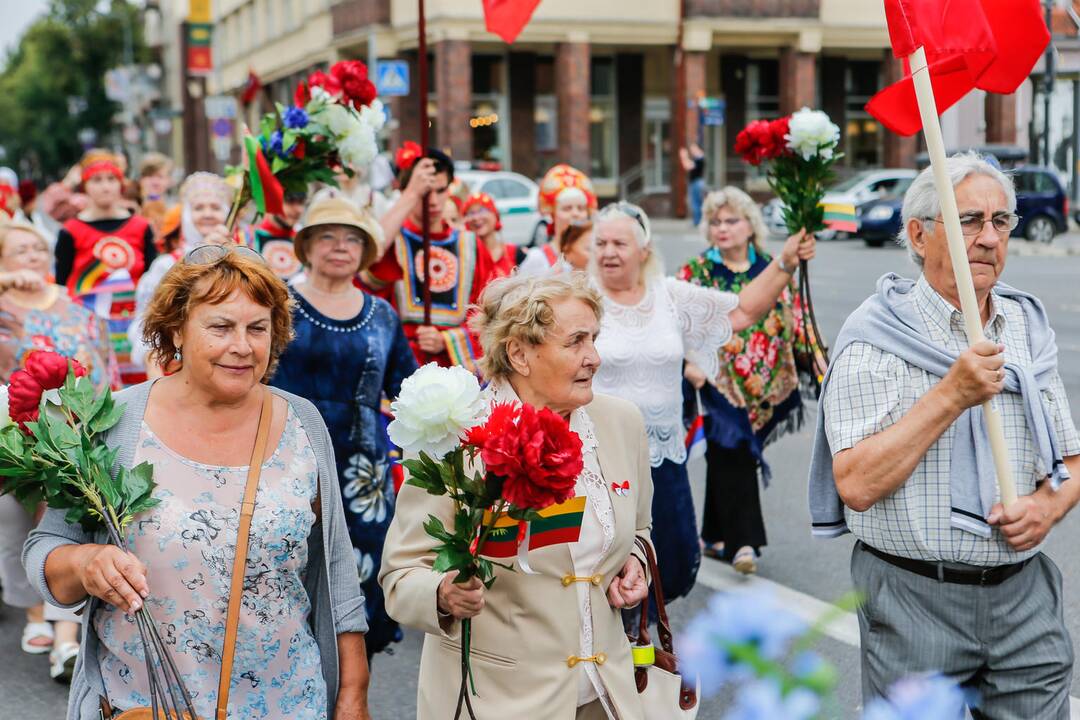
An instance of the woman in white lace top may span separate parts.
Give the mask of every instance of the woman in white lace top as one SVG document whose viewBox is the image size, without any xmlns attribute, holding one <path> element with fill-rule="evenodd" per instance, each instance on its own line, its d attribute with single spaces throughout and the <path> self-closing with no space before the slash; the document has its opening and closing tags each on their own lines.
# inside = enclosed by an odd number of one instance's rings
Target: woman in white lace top
<svg viewBox="0 0 1080 720">
<path fill-rule="evenodd" d="M 672 599 L 688 594 L 694 583 L 700 559 L 695 516 L 686 468 L 681 389 L 684 358 L 702 368 L 710 378 L 720 371 L 718 350 L 731 339 L 731 334 L 751 326 L 774 305 L 801 259 L 813 258 L 815 250 L 814 236 L 801 232 L 789 237 L 778 257 L 738 294 L 723 292 L 663 276 L 652 241 L 648 217 L 641 208 L 621 201 L 604 208 L 596 218 L 593 275 L 603 296 L 604 311 L 597 346 L 602 362 L 594 381 L 597 391 L 633 401 L 644 415 L 655 494 L 653 500 L 653 535 L 665 598 Z"/>
</svg>

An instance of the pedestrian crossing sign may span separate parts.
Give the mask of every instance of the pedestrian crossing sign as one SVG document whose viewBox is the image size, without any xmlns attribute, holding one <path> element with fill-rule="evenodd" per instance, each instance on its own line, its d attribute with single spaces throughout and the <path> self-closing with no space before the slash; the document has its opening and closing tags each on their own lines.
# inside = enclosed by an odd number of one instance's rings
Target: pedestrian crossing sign
<svg viewBox="0 0 1080 720">
<path fill-rule="evenodd" d="M 407 61 L 399 60 L 379 60 L 376 67 L 376 85 L 379 96 L 407 96 L 409 92 L 409 67 Z"/>
</svg>

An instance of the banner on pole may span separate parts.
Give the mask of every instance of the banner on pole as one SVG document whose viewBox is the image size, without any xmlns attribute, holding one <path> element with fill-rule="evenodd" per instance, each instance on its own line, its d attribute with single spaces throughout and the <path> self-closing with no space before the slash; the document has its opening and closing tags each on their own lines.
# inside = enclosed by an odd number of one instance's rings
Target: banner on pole
<svg viewBox="0 0 1080 720">
<path fill-rule="evenodd" d="M 212 51 L 211 41 L 212 37 L 212 25 L 208 23 L 190 23 L 187 29 L 187 74 L 194 76 L 205 76 L 211 74 L 213 70 Z"/>
</svg>

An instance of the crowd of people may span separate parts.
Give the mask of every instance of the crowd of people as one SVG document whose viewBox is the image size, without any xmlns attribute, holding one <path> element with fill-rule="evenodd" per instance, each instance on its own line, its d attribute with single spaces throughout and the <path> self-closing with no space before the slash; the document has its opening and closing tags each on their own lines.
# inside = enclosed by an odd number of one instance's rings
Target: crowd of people
<svg viewBox="0 0 1080 720">
<path fill-rule="evenodd" d="M 31 515 L 11 497 L 0 496 L 0 579 L 5 604 L 26 609 L 22 651 L 51 655 L 51 676 L 72 682 L 70 718 L 95 718 L 147 704 L 130 613 L 146 603 L 166 630 L 201 717 L 213 716 L 241 497 L 263 426 L 269 427 L 254 518 L 232 681 L 231 709 L 237 717 L 366 718 L 370 664 L 411 626 L 425 632 L 417 717 L 442 718 L 457 698 L 461 619 L 471 618 L 475 682 L 485 688 L 483 716 L 642 718 L 621 611 L 642 601 L 651 581 L 672 601 L 692 591 L 703 555 L 752 574 L 767 543 L 760 491 L 771 477 L 764 448 L 802 425 L 804 402 L 795 347 L 804 329 L 793 273 L 816 253 L 814 235 L 800 230 L 769 254 L 760 207 L 736 186 L 706 193 L 703 180 L 692 185 L 703 249 L 673 276 L 665 275 L 648 214 L 628 201 L 600 204 L 590 178 L 568 164 L 545 174 L 539 195 L 549 240 L 528 249 L 503 239 L 497 202 L 462 185 L 447 154 L 410 143 L 396 153 L 394 189 L 382 192 L 341 174 L 341 185 L 286 195 L 282 212 L 229 227 L 237 181 L 204 172 L 191 173 L 174 191 L 172 162 L 152 153 L 130 178 L 123 156 L 91 150 L 68 176 L 36 195 L 2 169 L 6 219 L 0 227 L 0 384 L 35 350 L 52 350 L 80 361 L 98 387 L 121 391 L 125 415 L 106 439 L 123 467 L 151 461 L 162 503 L 128 528 L 130 554 L 67 522 L 56 509 Z M 856 532 L 855 582 L 873 593 L 893 570 L 964 573 L 948 563 L 1026 569 L 1025 603 L 1060 617 L 1060 578 L 1034 550 L 1050 527 L 1015 509 L 975 508 L 990 524 L 950 541 L 950 474 L 946 430 L 969 407 L 1001 388 L 1032 332 L 1053 335 L 1030 295 L 990 306 L 997 344 L 960 353 L 938 209 L 916 199 L 904 206 L 913 255 L 924 262 L 924 280 L 881 288 L 885 310 L 926 315 L 918 324 L 960 356 L 946 365 L 949 415 L 923 408 L 937 370 L 906 355 L 915 339 L 865 337 L 886 331 L 875 316 L 842 334 L 824 391 L 811 487 L 815 530 Z M 403 483 L 400 453 L 387 438 L 389 404 L 420 365 L 462 366 L 482 379 L 488 404 L 521 400 L 560 413 L 583 441 L 584 463 L 576 485 L 590 509 L 570 553 L 537 552 L 530 573 L 510 574 L 491 589 L 437 571 L 425 523 L 429 515 L 454 524 L 451 503 Z M 1062 517 L 1077 497 L 1034 490 L 1046 457 L 1076 473 L 1080 444 L 1051 357 L 1036 378 L 1014 369 L 1015 385 L 1052 394 L 1057 404 L 1042 424 L 1050 440 L 1024 434 L 1037 397 L 1006 404 L 1023 489 Z M 892 643 L 869 642 L 867 622 L 909 629 L 937 598 L 912 584 L 910 599 L 861 609 L 867 696 L 920 663 L 927 649 L 900 631 Z M 1009 180 L 984 164 L 957 160 L 956 187 L 981 182 L 968 203 L 983 213 L 963 227 L 1000 274 L 1002 231 L 1016 204 Z M 708 475 L 700 531 L 687 466 L 687 403 L 704 419 Z M 978 632 L 957 626 L 935 641 L 954 671 L 977 653 Z M 1012 688 L 1001 702 L 1050 718 L 1060 693 Z M 1055 689 L 1072 657 L 1067 635 L 1029 653 L 1056 652 Z M 641 543 L 656 553 L 658 575 L 650 578 Z M 705 163 L 696 147 L 683 160 L 692 173 Z M 977 601 L 956 595 L 956 614 Z M 985 299 L 998 278 L 982 277 Z M 908 195 L 930 182 L 923 174 Z"/>
</svg>

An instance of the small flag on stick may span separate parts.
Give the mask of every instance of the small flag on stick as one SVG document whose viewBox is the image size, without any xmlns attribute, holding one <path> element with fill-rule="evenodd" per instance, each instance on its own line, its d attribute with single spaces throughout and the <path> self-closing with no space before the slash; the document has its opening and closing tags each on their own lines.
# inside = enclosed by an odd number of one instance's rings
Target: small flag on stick
<svg viewBox="0 0 1080 720">
<path fill-rule="evenodd" d="M 272 173 L 258 140 L 250 134 L 246 134 L 244 138 L 248 168 L 247 174 L 251 189 L 252 198 L 259 213 L 263 215 L 269 214 L 278 215 L 283 213 L 284 194 L 282 186 Z"/>
</svg>

